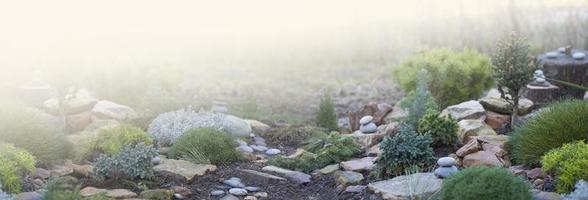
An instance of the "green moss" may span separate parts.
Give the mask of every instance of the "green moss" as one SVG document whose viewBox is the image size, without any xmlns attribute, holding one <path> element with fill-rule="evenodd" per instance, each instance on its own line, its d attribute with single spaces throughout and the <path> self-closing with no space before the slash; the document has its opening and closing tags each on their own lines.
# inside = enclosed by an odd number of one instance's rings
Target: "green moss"
<svg viewBox="0 0 588 200">
<path fill-rule="evenodd" d="M 294 158 L 277 157 L 270 160 L 268 164 L 290 169 L 303 171 L 306 172 L 310 172 L 324 167 L 328 165 L 338 163 L 349 159 L 361 153 L 360 147 L 356 144 L 353 141 L 350 137 L 341 136 L 340 134 L 334 132 L 327 136 L 318 136 L 312 139 L 312 141 L 305 148 L 306 152 L 298 157 Z"/>
<path fill-rule="evenodd" d="M 467 100 L 479 98 L 483 91 L 491 87 L 493 82 L 491 69 L 490 58 L 474 50 L 466 49 L 460 52 L 449 49 L 442 48 L 423 51 L 410 57 L 402 62 L 399 66 L 394 69 L 393 74 L 395 79 L 399 84 L 401 88 L 408 92 L 415 90 L 417 84 L 418 72 L 422 69 L 426 69 L 429 73 L 428 77 L 430 81 L 428 85 L 429 90 L 440 105 L 442 107 L 459 103 Z"/>
<path fill-rule="evenodd" d="M 35 169 L 35 158 L 31 154 L 26 151 L 22 149 L 18 148 L 11 144 L 6 144 L 0 143 L 0 179 L 4 190 L 10 193 L 17 193 L 21 192 L 21 178 L 30 172 Z"/>
<path fill-rule="evenodd" d="M 530 190 L 530 186 L 523 180 L 514 176 L 508 171 L 506 169 L 500 168 L 475 167 L 465 169 L 453 175 L 444 181 L 440 194 L 440 199 L 445 200 L 454 200 L 456 199 L 465 200 L 531 200 L 532 196 Z"/>
<path fill-rule="evenodd" d="M 552 150 L 545 155 L 542 159 L 542 166 L 545 171 L 553 172 L 557 175 L 556 188 L 559 193 L 568 193 L 573 191 L 576 182 L 580 180 L 588 180 L 588 158 L 588 145 L 582 141 L 572 143 L 564 144 L 563 147 Z"/>
<path fill-rule="evenodd" d="M 518 164 L 523 164 L 533 166 L 539 166 L 542 156 L 552 149 L 559 148 L 564 144 L 580 140 L 588 140 L 588 127 L 585 122 L 588 122 L 588 101 L 576 100 L 567 100 L 552 104 L 548 108 L 544 108 L 536 117 L 528 121 L 521 127 L 515 130 L 511 139 L 508 143 L 509 152 L 511 152 L 514 162 Z"/>
<path fill-rule="evenodd" d="M 235 138 L 228 133 L 210 128 L 197 128 L 188 131 L 181 136 L 171 148 L 171 156 L 178 159 L 182 159 L 201 164 L 205 164 L 209 163 L 217 165 L 225 165 L 241 160 L 241 154 L 234 148 L 236 147 Z"/>
</svg>

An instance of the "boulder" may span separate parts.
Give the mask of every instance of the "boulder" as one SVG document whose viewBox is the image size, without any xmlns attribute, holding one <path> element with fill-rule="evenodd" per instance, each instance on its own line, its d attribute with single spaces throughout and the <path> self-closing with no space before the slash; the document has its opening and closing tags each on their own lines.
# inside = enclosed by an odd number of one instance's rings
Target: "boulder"
<svg viewBox="0 0 588 200">
<path fill-rule="evenodd" d="M 259 134 L 267 132 L 271 127 L 268 125 L 259 121 L 250 119 L 244 119 L 244 121 L 248 123 L 252 129 L 253 133 Z"/>
<path fill-rule="evenodd" d="M 387 134 L 385 131 L 378 132 L 370 134 L 365 134 L 360 131 L 356 131 L 351 134 L 345 134 L 342 136 L 350 137 L 358 144 L 364 149 L 367 149 L 381 142 L 383 139 Z"/>
<path fill-rule="evenodd" d="M 371 171 L 375 166 L 374 162 L 378 158 L 374 157 L 363 157 L 365 158 L 351 160 L 342 162 L 340 164 L 341 168 L 342 168 L 347 171 L 353 171 L 362 172 Z"/>
<path fill-rule="evenodd" d="M 484 121 L 485 116 L 485 112 L 484 108 L 479 102 L 474 100 L 470 100 L 456 105 L 450 106 L 443 110 L 440 115 L 442 117 L 450 116 L 454 119 L 458 121 L 469 119 L 474 120 Z"/>
<path fill-rule="evenodd" d="M 535 169 L 528 170 L 526 173 L 526 174 L 528 178 L 533 180 L 535 179 L 544 178 L 548 175 L 540 168 L 533 168 Z"/>
<path fill-rule="evenodd" d="M 479 100 L 485 109 L 495 112 L 505 114 L 512 114 L 512 105 L 502 98 L 497 89 L 492 89 L 486 96 Z M 522 97 L 519 101 L 518 109 L 519 113 L 517 114 L 522 115 L 527 114 L 531 112 L 534 105 L 531 100 Z"/>
<path fill-rule="evenodd" d="M 276 173 L 287 178 L 291 181 L 298 184 L 302 184 L 309 183 L 311 180 L 311 176 L 302 172 L 285 169 L 270 165 L 270 166 L 263 167 L 262 170 L 265 171 Z"/>
<path fill-rule="evenodd" d="M 332 164 L 334 165 L 329 165 L 325 167 L 321 168 L 323 169 L 317 170 L 322 174 L 330 174 L 340 169 L 340 168 L 339 164 Z"/>
<path fill-rule="evenodd" d="M 153 167 L 154 171 L 158 172 L 163 171 L 179 175 L 186 178 L 187 181 L 192 181 L 196 177 L 201 176 L 209 172 L 216 171 L 217 169 L 216 165 L 202 164 L 195 164 L 187 161 L 181 160 L 168 159 L 162 158 L 161 160 L 161 164 Z"/>
<path fill-rule="evenodd" d="M 471 140 L 459 149 L 457 150 L 456 155 L 460 157 L 463 157 L 469 154 L 474 153 L 480 150 L 481 150 L 481 146 L 478 141 L 478 140 L 473 139 Z"/>
<path fill-rule="evenodd" d="M 468 142 L 472 136 L 491 135 L 497 135 L 495 131 L 489 126 L 483 122 L 479 120 L 462 120 L 458 122 L 458 139 L 464 144 Z"/>
<path fill-rule="evenodd" d="M 93 172 L 93 166 L 91 165 L 80 165 L 72 164 L 73 172 L 74 175 L 79 177 L 82 178 L 90 178 Z"/>
<path fill-rule="evenodd" d="M 463 167 L 467 168 L 470 167 L 482 166 L 495 167 L 501 167 L 504 165 L 503 164 L 497 157 L 493 152 L 485 151 L 479 151 L 474 153 L 467 155 L 463 158 L 462 163 Z"/>
<path fill-rule="evenodd" d="M 250 135 L 252 132 L 252 127 L 244 120 L 240 118 L 230 115 L 226 115 L 222 121 L 221 120 L 221 125 L 223 129 L 231 133 L 236 136 L 242 137 L 246 137 Z"/>
<path fill-rule="evenodd" d="M 93 187 L 86 187 L 81 190 L 80 191 L 80 196 L 85 197 L 89 197 L 104 193 L 105 195 L 107 192 L 107 190 L 105 189 L 101 189 Z"/>
<path fill-rule="evenodd" d="M 106 196 L 116 199 L 123 199 L 134 198 L 138 196 L 137 194 L 129 190 L 125 189 L 114 189 L 110 190 L 107 190 Z"/>
<path fill-rule="evenodd" d="M 50 171 L 42 168 L 36 168 L 32 173 L 32 178 L 37 179 L 35 178 L 44 179 L 48 179 L 50 177 L 51 173 Z"/>
<path fill-rule="evenodd" d="M 369 148 L 366 153 L 366 156 L 371 157 L 377 157 L 382 154 L 382 150 L 380 148 L 380 143 L 377 144 Z"/>
<path fill-rule="evenodd" d="M 421 199 L 427 199 L 441 189 L 442 183 L 442 179 L 437 178 L 433 173 L 415 173 L 410 175 L 398 176 L 394 178 L 387 180 L 375 182 L 368 184 L 368 189 L 373 193 L 381 195 L 382 199 L 387 200 L 398 200 Z"/>
<path fill-rule="evenodd" d="M 92 115 L 98 119 L 111 119 L 119 121 L 135 119 L 138 115 L 137 114 L 132 108 L 112 102 L 103 100 L 104 101 L 100 101 L 93 107 L 92 111 Z"/>
<path fill-rule="evenodd" d="M 563 198 L 559 194 L 552 192 L 547 192 L 541 191 L 533 196 L 533 200 L 562 200 Z"/>
<path fill-rule="evenodd" d="M 338 171 L 334 173 L 335 179 L 338 185 L 340 185 L 344 187 L 351 185 L 355 185 L 360 183 L 364 178 L 364 176 L 360 173 L 355 172 L 351 171 Z"/>
<path fill-rule="evenodd" d="M 23 192 L 25 193 L 20 193 L 17 195 L 16 195 L 14 199 L 17 200 L 41 200 L 43 199 L 41 195 L 42 194 L 40 194 L 36 192 Z"/>
<path fill-rule="evenodd" d="M 384 118 L 385 123 L 397 122 L 401 121 L 407 117 L 409 112 L 403 109 L 397 104 L 395 105 L 394 106 L 392 112 L 391 112 Z"/>
<path fill-rule="evenodd" d="M 81 131 L 85 129 L 86 127 L 92 123 L 91 116 L 92 116 L 91 112 L 87 111 L 89 112 L 83 112 L 78 114 L 74 114 L 66 116 L 66 120 L 68 129 L 73 132 Z"/>
<path fill-rule="evenodd" d="M 507 115 L 494 112 L 490 111 L 487 111 L 486 114 L 486 119 L 485 121 L 492 129 L 497 130 L 501 130 L 506 128 L 510 123 L 511 119 L 510 115 Z"/>
<path fill-rule="evenodd" d="M 373 116 L 373 121 L 376 125 L 380 125 L 384 123 L 384 118 L 387 114 L 393 110 L 393 107 L 388 104 L 384 103 L 379 104 L 375 102 L 370 102 L 362 107 L 360 110 L 348 112 L 349 124 L 352 131 L 358 130 L 360 126 L 360 119 L 365 116 Z"/>
<path fill-rule="evenodd" d="M 90 95 L 88 94 L 83 94 L 79 93 L 78 95 L 74 97 L 69 99 L 65 99 L 63 102 L 63 110 L 66 115 L 76 114 L 89 111 L 97 104 L 98 100 Z"/>
</svg>

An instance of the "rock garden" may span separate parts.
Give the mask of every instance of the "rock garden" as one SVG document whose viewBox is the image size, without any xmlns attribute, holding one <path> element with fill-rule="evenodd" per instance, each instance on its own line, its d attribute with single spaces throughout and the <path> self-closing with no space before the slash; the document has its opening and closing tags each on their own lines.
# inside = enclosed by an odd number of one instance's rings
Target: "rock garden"
<svg viewBox="0 0 588 200">
<path fill-rule="evenodd" d="M 175 199 L 254 200 L 274 199 L 311 200 L 355 199 L 360 200 L 419 200 L 428 199 L 451 200 L 531 200 L 588 199 L 588 105 L 586 87 L 588 83 L 588 59 L 584 50 L 565 47 L 537 55 L 531 55 L 527 40 L 514 34 L 501 39 L 489 55 L 471 49 L 457 50 L 441 48 L 427 50 L 407 57 L 394 68 L 391 78 L 403 92 L 391 94 L 393 100 L 375 97 L 359 105 L 345 90 L 323 89 L 311 115 L 300 123 L 278 120 L 273 121 L 242 113 L 255 106 L 246 104 L 231 106 L 220 97 L 206 105 L 187 104 L 167 109 L 146 106 L 124 105 L 89 89 L 77 88 L 64 90 L 37 80 L 19 89 L 18 98 L 0 102 L 0 200 L 79 200 L 140 199 L 169 200 Z M 167 99 L 165 94 L 153 97 Z"/>
</svg>

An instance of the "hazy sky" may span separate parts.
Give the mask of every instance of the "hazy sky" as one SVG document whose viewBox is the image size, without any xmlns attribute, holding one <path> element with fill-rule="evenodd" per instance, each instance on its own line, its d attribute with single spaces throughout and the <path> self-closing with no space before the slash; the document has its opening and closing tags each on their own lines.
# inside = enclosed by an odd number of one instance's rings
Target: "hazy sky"
<svg viewBox="0 0 588 200">
<path fill-rule="evenodd" d="M 503 9 L 508 0 L 415 0 L 348 1 L 344 0 L 297 0 L 293 1 L 273 0 L 212 0 L 208 1 L 152 0 L 56 0 L 40 1 L 15 0 L 0 2 L 0 68 L 23 66 L 49 67 L 59 65 L 107 64 L 113 62 L 140 62 L 153 62 L 185 60 L 198 56 L 221 55 L 226 51 L 246 54 L 251 52 L 262 51 L 268 46 L 283 45 L 302 43 L 311 45 L 315 42 L 312 38 L 338 36 L 345 33 L 346 28 L 364 24 L 389 22 L 424 20 L 432 18 L 454 17 L 458 15 L 460 1 L 467 15 L 474 16 Z M 524 6 L 543 5 L 533 1 L 524 1 L 530 3 Z M 552 4 L 562 1 L 555 1 L 543 1 Z M 390 28 L 394 28 L 394 23 L 389 23 Z"/>
</svg>

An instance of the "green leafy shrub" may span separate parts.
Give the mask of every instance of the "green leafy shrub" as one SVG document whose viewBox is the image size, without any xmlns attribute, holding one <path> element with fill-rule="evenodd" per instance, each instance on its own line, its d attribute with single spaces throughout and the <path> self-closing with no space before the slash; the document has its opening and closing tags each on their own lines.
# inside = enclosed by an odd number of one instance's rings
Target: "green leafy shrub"
<svg viewBox="0 0 588 200">
<path fill-rule="evenodd" d="M 94 162 L 94 173 L 98 179 L 112 178 L 116 180 L 121 178 L 130 179 L 140 178 L 143 179 L 153 176 L 153 171 L 151 161 L 152 158 L 158 155 L 157 150 L 150 145 L 146 145 L 142 143 L 134 145 L 125 145 L 118 154 L 112 155 L 102 155 Z"/>
<path fill-rule="evenodd" d="M 325 128 L 329 130 L 330 131 L 337 131 L 339 130 L 337 120 L 337 116 L 335 112 L 334 105 L 330 95 L 327 93 L 325 93 L 320 100 L 319 109 L 316 114 L 316 122 L 317 126 Z"/>
<path fill-rule="evenodd" d="M 171 156 L 175 158 L 187 160 L 199 164 L 208 164 L 208 163 L 217 165 L 228 164 L 241 160 L 241 154 L 235 149 L 236 145 L 235 138 L 228 133 L 210 128 L 196 128 L 188 131 L 181 136 L 171 148 Z"/>
<path fill-rule="evenodd" d="M 464 200 L 531 200 L 532 196 L 529 185 L 525 181 L 518 177 L 513 176 L 510 172 L 502 168 L 475 167 L 465 169 L 451 176 L 444 181 L 440 194 L 441 200 L 453 200 L 457 199 Z"/>
<path fill-rule="evenodd" d="M 548 107 L 541 110 L 536 117 L 531 119 L 521 127 L 516 129 L 508 144 L 509 151 L 512 155 L 513 161 L 518 164 L 522 164 L 532 166 L 539 166 L 541 158 L 544 154 L 553 149 L 561 147 L 564 144 L 579 140 L 588 140 L 588 127 L 585 122 L 588 122 L 588 101 L 576 100 L 567 100 L 552 104 Z"/>
<path fill-rule="evenodd" d="M 418 134 L 411 125 L 401 124 L 397 133 L 392 137 L 386 137 L 379 146 L 382 152 L 381 156 L 376 160 L 377 174 L 380 177 L 387 177 L 391 175 L 397 175 L 412 167 L 424 168 L 432 164 L 435 160 L 431 146 L 432 140 L 431 136 L 427 133 L 423 134 Z"/>
<path fill-rule="evenodd" d="M 354 143 L 352 138 L 341 135 L 335 132 L 334 132 L 326 136 L 324 135 L 315 137 L 305 148 L 306 152 L 295 158 L 276 157 L 268 162 L 269 164 L 285 168 L 308 172 L 325 167 L 325 166 L 347 160 L 361 153 L 361 149 L 360 146 Z"/>
<path fill-rule="evenodd" d="M 0 140 L 13 144 L 17 147 L 25 149 L 33 155 L 40 164 L 48 164 L 57 160 L 64 159 L 69 157 L 72 149 L 72 144 L 68 142 L 62 129 L 57 126 L 57 122 L 50 120 L 53 117 L 39 111 L 25 107 L 21 105 L 7 102 L 0 102 L 0 132 Z"/>
<path fill-rule="evenodd" d="M 19 193 L 21 190 L 21 178 L 30 172 L 35 169 L 35 158 L 31 154 L 26 151 L 22 149 L 18 148 L 11 144 L 6 144 L 0 143 L 0 180 L 4 187 L 5 191 L 12 193 Z"/>
<path fill-rule="evenodd" d="M 427 76 L 427 72 L 424 68 L 418 73 L 417 82 L 417 88 L 413 91 L 406 97 L 400 102 L 401 107 L 408 111 L 408 115 L 405 121 L 408 124 L 417 127 L 419 122 L 422 117 L 426 114 L 427 110 L 438 110 L 438 106 L 435 102 L 435 100 L 431 95 L 427 88 L 428 80 Z"/>
<path fill-rule="evenodd" d="M 88 145 L 86 152 L 86 157 L 90 155 L 97 155 L 101 154 L 112 155 L 119 153 L 123 146 L 128 145 L 135 145 L 139 143 L 143 143 L 147 145 L 153 145 L 153 140 L 149 134 L 138 128 L 132 125 L 128 124 L 121 124 L 114 127 L 103 128 L 99 130 L 98 134 Z"/>
<path fill-rule="evenodd" d="M 432 138 L 432 145 L 437 147 L 444 146 L 455 146 L 457 143 L 457 132 L 458 128 L 457 121 L 451 118 L 451 116 L 447 117 L 439 117 L 439 112 L 434 110 L 428 110 L 426 114 L 423 116 L 419 122 L 418 131 L 420 133 L 429 133 Z"/>
<path fill-rule="evenodd" d="M 556 188 L 559 193 L 568 193 L 572 191 L 576 182 L 580 180 L 588 180 L 588 158 L 588 145 L 582 141 L 565 144 L 561 148 L 553 149 L 544 156 L 542 160 L 542 167 L 545 171 L 554 173 L 557 175 Z"/>
<path fill-rule="evenodd" d="M 490 60 L 487 56 L 480 53 L 474 50 L 466 49 L 460 52 L 443 48 L 438 49 L 426 50 L 415 55 L 402 62 L 393 72 L 394 77 L 402 89 L 408 92 L 415 90 L 417 85 L 418 73 L 421 69 L 426 69 L 429 73 L 428 77 L 430 81 L 428 88 L 441 107 L 456 104 L 467 100 L 479 98 L 483 91 L 491 87 L 493 81 Z"/>
</svg>

